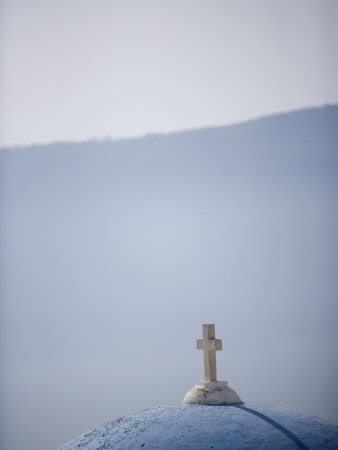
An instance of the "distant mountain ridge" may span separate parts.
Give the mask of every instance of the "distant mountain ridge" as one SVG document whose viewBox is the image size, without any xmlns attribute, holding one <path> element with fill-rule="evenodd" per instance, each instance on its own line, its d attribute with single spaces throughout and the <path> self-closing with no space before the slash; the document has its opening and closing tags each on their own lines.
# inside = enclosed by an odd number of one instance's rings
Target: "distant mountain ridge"
<svg viewBox="0 0 338 450">
<path fill-rule="evenodd" d="M 190 176 L 197 182 L 198 178 L 202 184 L 211 176 L 210 183 L 214 184 L 217 180 L 221 184 L 232 179 L 235 183 L 253 180 L 282 180 L 286 177 L 304 177 L 308 171 L 315 176 L 320 173 L 329 177 L 335 174 L 338 162 L 337 152 L 338 134 L 338 105 L 334 105 L 271 116 L 235 125 L 186 131 L 163 135 L 153 135 L 132 139 L 98 141 L 94 140 L 78 143 L 59 143 L 4 149 L 0 153 L 1 170 L 4 178 L 11 185 L 18 176 L 17 187 L 25 180 L 32 188 L 39 179 L 43 180 L 45 174 L 49 174 L 45 187 L 49 185 L 57 174 L 63 177 L 64 185 L 71 184 L 76 180 L 83 186 L 84 191 L 90 187 L 89 179 L 104 181 L 109 189 L 114 190 L 114 185 L 120 180 L 122 184 L 132 175 L 134 181 L 144 179 L 142 174 L 161 179 L 160 184 L 167 180 L 168 187 L 174 174 L 179 187 L 183 179 Z"/>
<path fill-rule="evenodd" d="M 230 124 L 205 127 L 194 128 L 180 131 L 151 133 L 140 136 L 121 138 L 112 138 L 108 137 L 102 138 L 96 138 L 80 141 L 66 141 L 60 140 L 53 142 L 21 145 L 17 145 L 0 147 L 0 150 L 19 149 L 35 147 L 45 147 L 63 144 L 69 145 L 70 144 L 78 145 L 96 142 L 99 143 L 116 143 L 146 139 L 151 139 L 165 137 L 170 137 L 194 134 L 203 134 L 207 132 L 213 131 L 217 134 L 219 133 L 236 132 L 237 128 L 239 127 L 246 131 L 253 127 L 257 128 L 272 127 L 278 124 L 277 126 L 286 125 L 291 119 L 294 123 L 308 121 L 324 121 L 328 124 L 333 121 L 335 124 L 338 119 L 338 104 L 330 104 L 312 108 L 300 109 L 256 117 L 248 120 Z"/>
</svg>

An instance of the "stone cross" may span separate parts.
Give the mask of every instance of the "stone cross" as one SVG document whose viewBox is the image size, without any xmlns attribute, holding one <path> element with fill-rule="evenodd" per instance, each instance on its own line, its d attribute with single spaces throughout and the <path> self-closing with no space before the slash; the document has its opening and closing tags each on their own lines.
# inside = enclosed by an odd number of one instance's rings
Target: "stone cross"
<svg viewBox="0 0 338 450">
<path fill-rule="evenodd" d="M 203 339 L 197 339 L 197 349 L 204 350 L 204 377 L 206 382 L 213 381 L 217 381 L 216 366 L 216 350 L 222 350 L 222 340 L 218 339 L 215 339 L 215 324 L 203 324 Z"/>
</svg>

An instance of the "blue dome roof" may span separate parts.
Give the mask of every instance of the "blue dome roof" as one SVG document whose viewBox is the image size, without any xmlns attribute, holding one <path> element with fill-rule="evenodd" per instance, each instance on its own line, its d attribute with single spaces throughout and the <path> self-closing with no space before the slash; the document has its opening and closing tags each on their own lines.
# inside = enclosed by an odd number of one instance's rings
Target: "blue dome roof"
<svg viewBox="0 0 338 450">
<path fill-rule="evenodd" d="M 289 410 L 281 407 L 254 403 L 244 403 L 235 405 L 168 405 L 142 411 L 138 413 L 110 422 L 76 438 L 58 450 L 66 450 L 80 449 L 87 450 L 120 449 L 216 449 L 284 449 L 338 449 L 338 425 L 303 412 Z"/>
</svg>

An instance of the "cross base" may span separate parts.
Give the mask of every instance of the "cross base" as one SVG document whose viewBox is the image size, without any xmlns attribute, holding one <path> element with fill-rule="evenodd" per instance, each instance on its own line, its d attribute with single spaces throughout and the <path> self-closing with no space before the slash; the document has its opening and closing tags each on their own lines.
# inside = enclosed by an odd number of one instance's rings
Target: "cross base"
<svg viewBox="0 0 338 450">
<path fill-rule="evenodd" d="M 227 381 L 198 381 L 195 386 L 187 393 L 182 403 L 189 404 L 207 404 L 214 405 L 227 404 L 242 403 L 241 399 L 236 392 L 229 387 Z"/>
</svg>

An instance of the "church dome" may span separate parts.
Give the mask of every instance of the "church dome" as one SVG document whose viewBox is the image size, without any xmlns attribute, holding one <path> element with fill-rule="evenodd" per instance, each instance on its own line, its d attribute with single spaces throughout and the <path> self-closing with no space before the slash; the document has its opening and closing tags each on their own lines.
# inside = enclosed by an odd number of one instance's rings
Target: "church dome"
<svg viewBox="0 0 338 450">
<path fill-rule="evenodd" d="M 273 450 L 282 449 L 338 449 L 338 425 L 306 413 L 271 405 L 254 403 L 238 403 L 229 405 L 176 404 L 163 406 L 142 411 L 138 413 L 118 419 L 96 428 L 64 445 L 58 450 L 72 450 L 135 449 L 139 448 L 150 449 L 265 449 Z"/>
<path fill-rule="evenodd" d="M 204 380 L 198 382 L 185 396 L 182 404 L 168 405 L 150 409 L 109 422 L 75 439 L 58 450 L 96 450 L 119 449 L 123 450 L 140 448 L 151 449 L 190 449 L 194 450 L 203 449 L 253 450 L 324 449 L 338 449 L 338 425 L 303 412 L 290 410 L 276 406 L 254 403 L 243 403 L 238 394 L 228 386 L 228 382 L 217 379 L 216 362 L 216 351 L 222 350 L 222 341 L 215 338 L 215 324 L 202 324 L 203 339 L 197 339 L 197 348 L 204 351 Z"/>
</svg>

